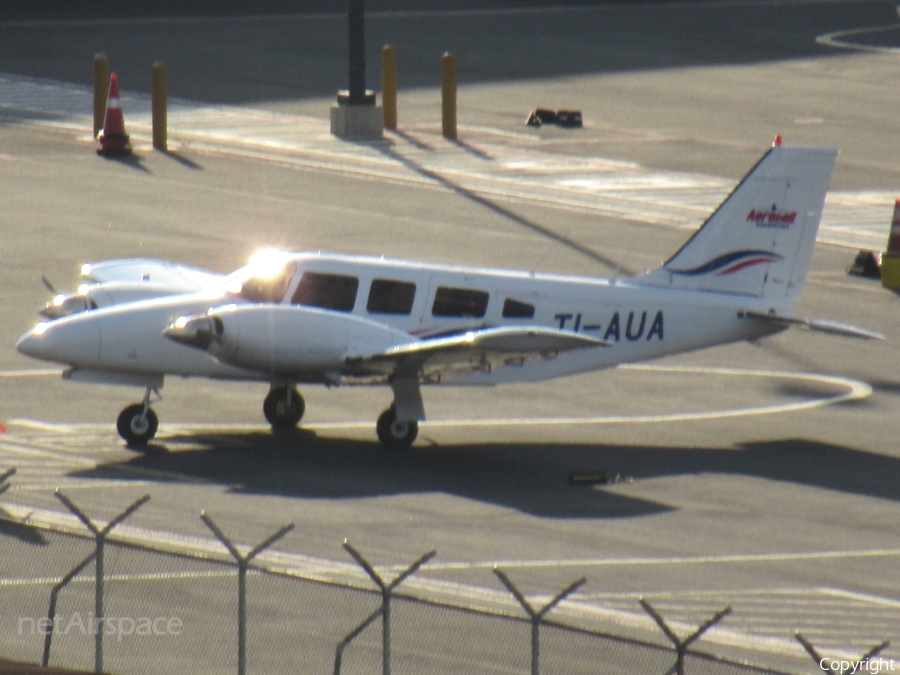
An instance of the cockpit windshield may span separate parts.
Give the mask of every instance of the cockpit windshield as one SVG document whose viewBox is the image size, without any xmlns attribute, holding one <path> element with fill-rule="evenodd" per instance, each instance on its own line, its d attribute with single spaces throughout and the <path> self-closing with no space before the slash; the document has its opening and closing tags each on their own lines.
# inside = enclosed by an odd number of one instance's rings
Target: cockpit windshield
<svg viewBox="0 0 900 675">
<path fill-rule="evenodd" d="M 265 261 L 251 260 L 250 264 L 230 275 L 226 285 L 226 290 L 230 293 L 251 302 L 262 303 L 281 303 L 288 289 L 296 271 L 297 261 L 286 261 L 273 257 Z"/>
</svg>

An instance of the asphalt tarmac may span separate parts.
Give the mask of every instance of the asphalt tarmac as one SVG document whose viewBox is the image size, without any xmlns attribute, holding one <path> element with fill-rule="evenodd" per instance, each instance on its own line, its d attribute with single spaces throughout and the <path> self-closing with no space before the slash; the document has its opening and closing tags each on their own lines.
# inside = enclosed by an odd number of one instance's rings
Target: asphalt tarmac
<svg viewBox="0 0 900 675">
<path fill-rule="evenodd" d="M 97 518 L 110 518 L 144 493 L 152 497 L 121 529 L 121 538 L 191 554 L 227 559 L 198 515 L 205 509 L 235 541 L 251 546 L 288 521 L 297 526 L 264 562 L 330 580 L 367 583 L 340 544 L 347 538 L 388 576 L 433 548 L 439 554 L 407 584 L 420 596 L 518 613 L 491 570 L 500 565 L 537 604 L 583 575 L 588 581 L 553 617 L 665 645 L 665 639 L 636 602 L 643 595 L 676 621 L 683 635 L 726 605 L 734 612 L 697 644 L 705 650 L 797 672 L 818 672 L 792 635 L 799 629 L 827 653 L 853 656 L 886 639 L 900 640 L 900 454 L 895 443 L 900 408 L 897 297 L 870 280 L 845 275 L 858 245 L 886 238 L 900 167 L 894 93 L 898 88 L 895 8 L 884 2 L 667 4 L 416 12 L 399 8 L 370 14 L 370 83 L 377 82 L 377 45 L 392 41 L 401 53 L 401 129 L 378 143 L 346 143 L 328 134 L 327 111 L 345 76 L 338 14 L 48 20 L 39 16 L 0 24 L 0 239 L 2 243 L 0 357 L 0 465 L 19 468 L 0 504 L 13 517 L 78 529 L 52 491 L 58 487 Z M 843 321 L 885 333 L 885 342 L 863 342 L 791 330 L 757 345 L 731 345 L 635 367 L 495 390 L 427 389 L 428 419 L 412 452 L 401 460 L 380 454 L 373 421 L 391 399 L 387 389 L 306 390 L 304 430 L 286 438 L 270 435 L 260 413 L 266 386 L 172 380 L 162 390 L 160 435 L 147 454 L 125 448 L 114 432 L 114 417 L 141 392 L 61 382 L 56 370 L 17 355 L 13 345 L 48 298 L 41 276 L 66 289 L 83 261 L 146 255 L 228 272 L 264 245 L 603 276 L 655 266 L 680 246 L 780 132 L 787 141 L 841 147 L 822 232 L 798 315 Z M 9 526 L 2 573 L 5 585 L 24 594 L 0 625 L 3 654 L 37 661 L 41 643 L 15 634 L 21 612 L 43 613 L 50 578 L 85 555 Z M 249 643 L 260 672 L 287 670 L 287 635 L 298 622 L 304 635 L 328 634 L 313 670 L 329 669 L 335 643 L 372 610 L 366 606 L 321 614 L 321 604 L 279 605 L 284 588 L 259 584 L 256 608 L 268 628 Z M 135 157 L 123 162 L 98 158 L 89 139 L 89 58 L 106 50 L 123 80 L 126 123 L 136 144 Z M 192 627 L 226 612 L 230 579 L 158 584 L 146 576 L 129 591 L 160 616 L 175 606 Z M 170 63 L 173 103 L 169 154 L 151 150 L 144 82 L 158 57 Z M 436 61 L 446 48 L 460 56 L 460 143 L 441 139 Z M 216 672 L 201 633 L 153 649 L 198 672 Z M 535 106 L 582 109 L 584 130 L 527 129 L 523 118 Z M 436 647 L 433 662 L 411 641 L 397 647 L 396 667 L 475 672 Z M 471 655 L 507 638 L 507 626 L 497 622 L 462 630 Z M 572 486 L 570 474 L 601 472 L 619 481 L 603 486 Z M 554 658 L 565 672 L 589 671 L 575 649 Z M 422 639 L 440 631 L 440 622 L 423 619 L 405 625 Z M 131 661 L 117 656 L 128 672 L 154 672 L 147 658 Z M 85 666 L 88 647 L 73 644 L 60 650 Z M 144 564 L 122 555 L 115 571 L 127 576 Z M 176 578 L 184 566 L 159 562 L 159 578 Z M 528 671 L 522 654 L 499 670 Z M 220 645 L 234 639 L 218 620 Z"/>
</svg>

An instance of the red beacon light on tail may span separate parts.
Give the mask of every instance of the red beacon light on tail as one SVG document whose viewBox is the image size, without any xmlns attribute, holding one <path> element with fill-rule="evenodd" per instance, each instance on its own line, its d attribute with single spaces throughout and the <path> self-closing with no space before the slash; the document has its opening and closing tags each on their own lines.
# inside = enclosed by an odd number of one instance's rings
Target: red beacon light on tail
<svg viewBox="0 0 900 675">
<path fill-rule="evenodd" d="M 772 147 L 780 147 L 782 144 L 782 137 L 779 133 L 775 138 L 773 142 Z"/>
</svg>

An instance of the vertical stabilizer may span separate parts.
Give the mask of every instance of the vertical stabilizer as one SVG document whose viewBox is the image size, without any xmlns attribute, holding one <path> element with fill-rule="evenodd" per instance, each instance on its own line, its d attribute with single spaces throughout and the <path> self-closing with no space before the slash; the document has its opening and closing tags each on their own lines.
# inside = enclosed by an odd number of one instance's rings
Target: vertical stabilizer
<svg viewBox="0 0 900 675">
<path fill-rule="evenodd" d="M 837 153 L 836 149 L 784 146 L 777 142 L 684 246 L 661 267 L 631 279 L 636 284 L 794 300 L 800 296 L 810 262 L 827 190 Z"/>
</svg>

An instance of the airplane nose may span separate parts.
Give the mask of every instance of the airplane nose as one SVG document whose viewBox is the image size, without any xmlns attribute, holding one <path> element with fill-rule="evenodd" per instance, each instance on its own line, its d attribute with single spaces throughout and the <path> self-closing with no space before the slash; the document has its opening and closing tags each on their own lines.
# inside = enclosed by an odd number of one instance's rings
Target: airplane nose
<svg viewBox="0 0 900 675">
<path fill-rule="evenodd" d="M 31 357 L 40 359 L 44 358 L 45 346 L 47 344 L 43 337 L 48 322 L 44 322 L 39 324 L 34 328 L 21 336 L 17 342 L 16 347 L 17 351 L 22 354 Z"/>
<path fill-rule="evenodd" d="M 70 317 L 41 323 L 19 338 L 16 347 L 19 352 L 32 358 L 75 366 L 90 366 L 99 364 L 100 338 L 100 328 L 94 321 L 77 321 L 81 314 Z"/>
</svg>

